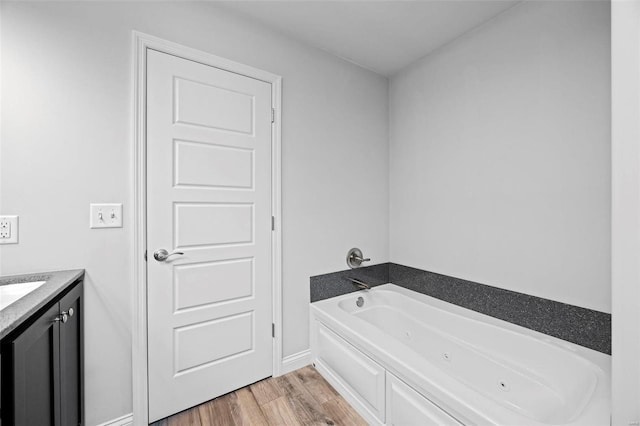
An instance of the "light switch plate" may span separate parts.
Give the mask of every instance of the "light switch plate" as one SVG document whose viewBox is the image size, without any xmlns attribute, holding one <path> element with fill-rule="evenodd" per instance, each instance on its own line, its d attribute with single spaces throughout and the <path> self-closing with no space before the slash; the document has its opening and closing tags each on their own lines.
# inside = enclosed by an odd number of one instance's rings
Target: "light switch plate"
<svg viewBox="0 0 640 426">
<path fill-rule="evenodd" d="M 18 244 L 18 216 L 13 215 L 11 216 L 0 216 L 0 244 Z"/>
<path fill-rule="evenodd" d="M 122 204 L 120 203 L 110 204 L 90 204 L 90 228 L 118 228 L 123 226 L 122 217 Z"/>
</svg>

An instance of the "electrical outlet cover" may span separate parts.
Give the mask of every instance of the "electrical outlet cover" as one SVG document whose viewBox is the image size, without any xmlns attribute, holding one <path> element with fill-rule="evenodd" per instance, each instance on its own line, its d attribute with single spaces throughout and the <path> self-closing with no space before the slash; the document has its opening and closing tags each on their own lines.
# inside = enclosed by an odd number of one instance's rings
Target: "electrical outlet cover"
<svg viewBox="0 0 640 426">
<path fill-rule="evenodd" d="M 0 216 L 0 244 L 18 244 L 18 216 L 13 215 L 11 216 Z"/>
</svg>

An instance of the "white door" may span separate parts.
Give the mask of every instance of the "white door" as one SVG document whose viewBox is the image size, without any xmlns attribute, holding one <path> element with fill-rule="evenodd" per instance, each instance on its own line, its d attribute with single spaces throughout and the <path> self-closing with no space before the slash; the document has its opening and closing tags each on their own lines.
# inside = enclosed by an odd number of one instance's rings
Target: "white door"
<svg viewBox="0 0 640 426">
<path fill-rule="evenodd" d="M 147 174 L 148 334 L 149 420 L 157 420 L 272 375 L 271 208 L 271 85 L 265 82 L 149 49 L 147 59 Z M 154 258 L 154 252 L 162 249 L 179 252 L 162 261 Z"/>
</svg>

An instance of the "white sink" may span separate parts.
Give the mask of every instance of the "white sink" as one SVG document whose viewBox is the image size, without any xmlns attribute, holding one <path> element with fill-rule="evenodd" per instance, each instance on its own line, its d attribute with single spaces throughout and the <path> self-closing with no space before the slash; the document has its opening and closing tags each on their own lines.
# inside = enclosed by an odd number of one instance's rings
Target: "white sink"
<svg viewBox="0 0 640 426">
<path fill-rule="evenodd" d="M 45 283 L 47 281 L 38 281 L 36 282 L 32 282 L 13 284 L 5 285 L 0 287 L 0 311 L 17 300 L 23 297 L 29 293 L 35 290 Z"/>
</svg>

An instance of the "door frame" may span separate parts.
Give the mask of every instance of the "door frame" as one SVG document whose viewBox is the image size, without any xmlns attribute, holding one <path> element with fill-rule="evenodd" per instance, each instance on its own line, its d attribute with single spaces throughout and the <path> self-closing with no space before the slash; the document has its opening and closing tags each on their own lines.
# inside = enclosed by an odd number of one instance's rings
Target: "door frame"
<svg viewBox="0 0 640 426">
<path fill-rule="evenodd" d="M 273 352 L 273 376 L 281 376 L 282 368 L 282 231 L 281 208 L 281 117 L 282 77 L 271 73 L 137 31 L 133 31 L 133 138 L 132 169 L 134 181 L 134 191 L 132 195 L 133 217 L 133 242 L 132 246 L 134 294 L 132 348 L 133 421 L 135 425 L 148 425 L 148 357 L 147 272 L 145 256 L 146 246 L 146 153 L 146 52 L 150 49 L 270 83 L 272 87 L 272 107 L 275 111 L 272 129 L 272 212 L 275 228 L 272 234 L 272 320 L 274 325 Z"/>
</svg>

